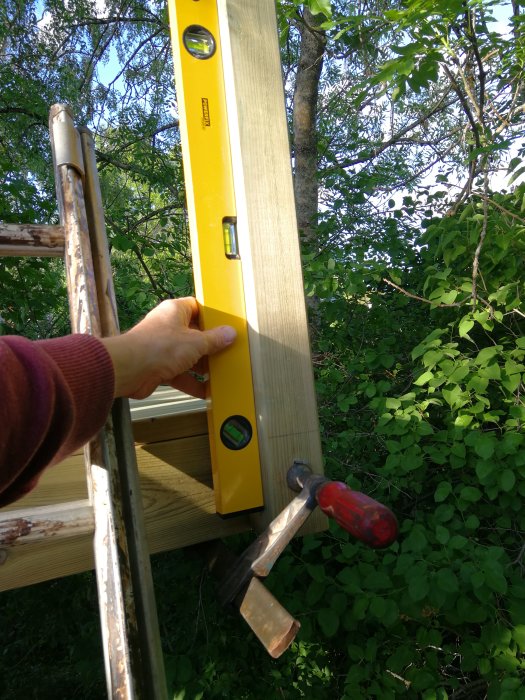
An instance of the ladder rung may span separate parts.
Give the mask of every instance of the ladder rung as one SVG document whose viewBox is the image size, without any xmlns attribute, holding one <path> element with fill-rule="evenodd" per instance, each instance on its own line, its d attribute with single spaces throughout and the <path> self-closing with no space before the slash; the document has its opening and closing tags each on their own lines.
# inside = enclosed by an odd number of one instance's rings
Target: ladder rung
<svg viewBox="0 0 525 700">
<path fill-rule="evenodd" d="M 93 508 L 87 499 L 77 501 L 8 511 L 5 515 L 9 516 L 0 521 L 0 545 L 4 547 L 10 547 L 51 540 L 55 541 L 94 533 L 94 521 Z"/>
<path fill-rule="evenodd" d="M 63 227 L 59 225 L 15 224 L 0 223 L 0 257 L 12 256 L 63 257 L 64 253 L 64 232 Z"/>
</svg>

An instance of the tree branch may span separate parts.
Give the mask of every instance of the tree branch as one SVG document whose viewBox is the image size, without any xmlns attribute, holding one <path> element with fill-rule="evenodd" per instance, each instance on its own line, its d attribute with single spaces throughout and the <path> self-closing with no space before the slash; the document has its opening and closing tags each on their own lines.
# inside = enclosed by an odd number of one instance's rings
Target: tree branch
<svg viewBox="0 0 525 700">
<path fill-rule="evenodd" d="M 472 128 L 477 149 L 481 147 L 481 144 L 479 134 L 479 128 L 472 114 L 470 107 L 464 94 L 457 80 L 456 76 L 453 75 L 448 66 L 444 65 L 443 68 L 453 87 L 458 97 L 469 122 Z"/>
<path fill-rule="evenodd" d="M 337 165 L 330 168 L 325 169 L 324 173 L 329 174 L 339 169 L 345 169 L 374 159 L 391 146 L 394 145 L 411 131 L 422 124 L 441 110 L 446 108 L 454 104 L 455 100 L 450 100 L 445 103 L 444 101 L 449 92 L 447 91 L 433 108 L 413 121 L 402 129 L 389 139 L 371 151 L 368 155 L 337 163 Z"/>
<path fill-rule="evenodd" d="M 71 25 L 72 29 L 82 28 L 92 25 L 106 25 L 116 23 L 130 23 L 155 24 L 165 29 L 167 31 L 170 27 L 166 24 L 158 17 L 152 13 L 148 13 L 150 17 L 149 19 L 145 17 L 140 18 L 136 17 L 131 17 L 115 16 L 104 18 L 92 17 L 78 21 Z"/>
<path fill-rule="evenodd" d="M 41 123 L 47 127 L 47 116 L 48 115 L 44 116 L 36 112 L 26 108 L 20 107 L 6 106 L 8 107 L 0 107 L 0 114 L 15 114 L 24 115 L 32 118 L 38 120 L 39 125 Z"/>
<path fill-rule="evenodd" d="M 483 215 L 482 229 L 473 260 L 472 271 L 472 307 L 475 309 L 477 297 L 477 280 L 479 268 L 479 259 L 480 255 L 486 235 L 488 226 L 488 164 L 485 162 L 484 181 Z"/>
<path fill-rule="evenodd" d="M 461 302 L 457 302 L 448 304 L 436 304 L 430 300 L 411 293 L 386 278 L 382 278 L 382 281 L 394 288 L 406 296 L 413 299 L 432 305 L 438 308 L 443 308 L 460 307 L 464 305 L 468 298 Z"/>
</svg>

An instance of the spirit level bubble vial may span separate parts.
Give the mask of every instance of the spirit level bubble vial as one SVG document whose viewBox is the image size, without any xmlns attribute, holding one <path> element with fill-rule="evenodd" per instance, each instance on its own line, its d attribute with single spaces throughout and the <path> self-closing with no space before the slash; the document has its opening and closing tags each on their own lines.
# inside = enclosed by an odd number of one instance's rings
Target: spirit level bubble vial
<svg viewBox="0 0 525 700">
<path fill-rule="evenodd" d="M 237 340 L 231 348 L 209 359 L 209 396 L 208 421 L 213 477 L 217 512 L 222 515 L 262 508 L 263 500 L 256 421 L 241 264 L 242 250 L 239 246 L 224 87 L 223 72 L 216 0 L 169 0 L 169 10 L 189 219 L 196 296 L 201 308 L 200 317 L 204 328 L 227 324 L 234 326 L 237 332 Z"/>
</svg>

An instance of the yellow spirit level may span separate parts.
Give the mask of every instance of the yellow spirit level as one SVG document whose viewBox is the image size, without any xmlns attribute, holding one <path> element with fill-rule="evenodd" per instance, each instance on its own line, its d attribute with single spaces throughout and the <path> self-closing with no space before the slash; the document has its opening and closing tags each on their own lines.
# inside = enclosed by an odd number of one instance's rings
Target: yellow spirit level
<svg viewBox="0 0 525 700">
<path fill-rule="evenodd" d="M 201 307 L 200 316 L 203 328 L 226 324 L 234 326 L 239 336 L 233 346 L 223 353 L 209 359 L 210 378 L 209 383 L 208 420 L 214 486 L 217 512 L 222 515 L 263 507 L 263 499 L 252 378 L 234 193 L 216 0 L 169 0 L 169 9 L 187 200 L 188 206 L 196 296 Z"/>
</svg>

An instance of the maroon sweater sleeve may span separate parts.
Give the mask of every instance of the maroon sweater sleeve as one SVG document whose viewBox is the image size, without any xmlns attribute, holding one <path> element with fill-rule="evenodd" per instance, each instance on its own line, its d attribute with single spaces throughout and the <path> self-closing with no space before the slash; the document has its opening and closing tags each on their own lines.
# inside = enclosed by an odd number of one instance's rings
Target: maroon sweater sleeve
<svg viewBox="0 0 525 700">
<path fill-rule="evenodd" d="M 20 498 L 35 486 L 44 468 L 59 461 L 93 437 L 103 425 L 111 406 L 114 386 L 114 374 L 111 359 L 102 343 L 94 337 L 78 334 L 63 338 L 31 342 L 23 337 L 7 336 L 0 337 L 0 507 Z"/>
</svg>

